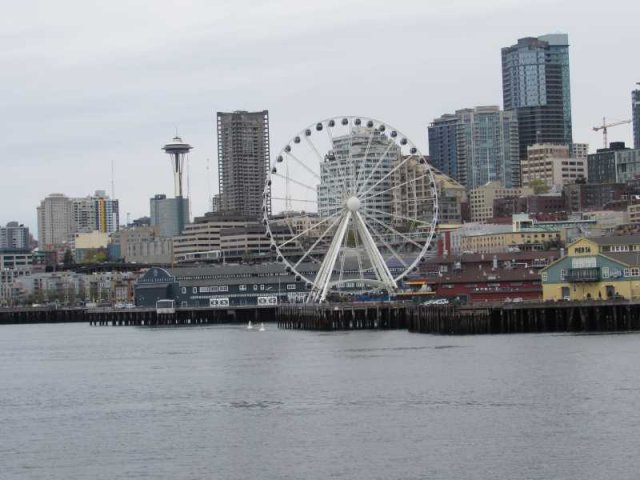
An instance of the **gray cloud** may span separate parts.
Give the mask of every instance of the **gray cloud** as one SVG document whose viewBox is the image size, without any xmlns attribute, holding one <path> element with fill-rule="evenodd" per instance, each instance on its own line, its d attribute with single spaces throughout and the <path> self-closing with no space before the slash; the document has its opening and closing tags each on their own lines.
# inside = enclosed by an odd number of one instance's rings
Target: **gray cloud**
<svg viewBox="0 0 640 480">
<path fill-rule="evenodd" d="M 173 190 L 168 162 L 160 148 L 177 129 L 192 146 L 190 182 L 194 215 L 207 209 L 207 157 L 211 166 L 210 183 L 216 185 L 215 111 L 270 109 L 272 150 L 278 150 L 295 132 L 319 119 L 342 114 L 360 114 L 384 120 L 408 134 L 426 152 L 426 126 L 435 116 L 464 107 L 485 104 L 501 104 L 500 49 L 523 36 L 562 31 L 570 34 L 574 138 L 599 148 L 601 136 L 590 131 L 603 115 L 617 119 L 630 118 L 630 91 L 640 76 L 634 60 L 640 34 L 635 23 L 640 10 L 634 1 L 613 0 L 605 7 L 596 1 L 400 1 L 396 2 L 331 0 L 319 2 L 243 0 L 231 2 L 189 1 L 87 2 L 66 0 L 61 2 L 25 1 L 6 6 L 0 19 L 0 58 L 0 105 L 4 154 L 0 159 L 0 223 L 15 219 L 35 227 L 35 209 L 40 199 L 52 191 L 84 196 L 98 189 L 110 189 L 110 164 L 116 164 L 116 195 L 121 201 L 122 214 L 147 215 L 150 195 Z M 617 127 L 609 137 L 630 142 L 630 127 Z"/>
</svg>

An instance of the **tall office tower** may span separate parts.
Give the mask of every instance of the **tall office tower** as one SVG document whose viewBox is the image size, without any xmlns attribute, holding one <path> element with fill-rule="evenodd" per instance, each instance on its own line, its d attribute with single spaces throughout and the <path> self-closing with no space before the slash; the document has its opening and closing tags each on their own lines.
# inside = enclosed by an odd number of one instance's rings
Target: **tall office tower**
<svg viewBox="0 0 640 480">
<path fill-rule="evenodd" d="M 633 129 L 634 149 L 640 149 L 640 89 L 632 91 L 632 107 Z"/>
<path fill-rule="evenodd" d="M 10 222 L 4 227 L 0 226 L 0 251 L 7 250 L 24 250 L 22 251 L 30 250 L 30 236 L 28 227 L 21 225 L 17 222 Z"/>
<path fill-rule="evenodd" d="M 64 245 L 69 243 L 74 232 L 74 224 L 72 200 L 62 194 L 54 193 L 46 197 L 37 208 L 38 226 L 38 239 L 40 249 L 45 250 L 51 247 Z"/>
<path fill-rule="evenodd" d="M 269 123 L 268 110 L 257 112 L 236 111 L 229 113 L 217 112 L 218 173 L 220 204 L 220 212 L 234 213 L 256 217 L 260 216 L 262 211 L 263 195 L 269 164 L 270 151 L 269 138 Z M 269 213 L 271 201 L 267 201 Z"/>
<path fill-rule="evenodd" d="M 458 116 L 451 114 L 445 114 L 439 118 L 435 119 L 428 128 L 428 140 L 430 161 L 433 166 L 446 175 L 456 180 L 459 180 L 459 175 L 457 161 L 457 153 L 456 149 L 457 143 L 457 132 Z"/>
<path fill-rule="evenodd" d="M 569 49 L 568 34 L 550 34 L 535 38 L 531 37 L 519 39 L 517 44 L 502 49 L 502 75 L 504 111 L 514 111 L 517 115 L 519 138 L 519 151 L 520 159 L 526 159 L 527 147 L 534 144 L 547 143 L 570 145 L 572 141 L 572 131 L 570 85 Z"/>
<path fill-rule="evenodd" d="M 496 106 L 480 106 L 478 107 L 458 110 L 453 114 L 447 114 L 435 120 L 429 128 L 429 152 L 435 151 L 439 156 L 438 160 L 431 159 L 432 164 L 440 170 L 442 164 L 449 165 L 449 171 L 455 164 L 456 180 L 469 189 L 473 189 L 488 182 L 497 181 L 507 188 L 520 186 L 520 164 L 518 154 L 518 128 L 515 114 L 511 112 L 504 112 Z"/>
</svg>

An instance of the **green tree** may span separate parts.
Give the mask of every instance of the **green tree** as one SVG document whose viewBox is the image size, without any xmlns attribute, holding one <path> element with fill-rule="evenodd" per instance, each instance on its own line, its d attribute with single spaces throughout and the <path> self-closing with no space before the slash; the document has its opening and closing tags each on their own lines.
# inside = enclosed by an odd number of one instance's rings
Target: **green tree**
<svg viewBox="0 0 640 480">
<path fill-rule="evenodd" d="M 547 193 L 549 192 L 549 187 L 544 180 L 540 179 L 535 179 L 529 182 L 529 187 L 533 189 L 535 195 Z"/>
<path fill-rule="evenodd" d="M 63 264 L 65 268 L 69 267 L 74 264 L 74 258 L 72 253 L 70 249 L 66 249 L 63 258 Z"/>
</svg>

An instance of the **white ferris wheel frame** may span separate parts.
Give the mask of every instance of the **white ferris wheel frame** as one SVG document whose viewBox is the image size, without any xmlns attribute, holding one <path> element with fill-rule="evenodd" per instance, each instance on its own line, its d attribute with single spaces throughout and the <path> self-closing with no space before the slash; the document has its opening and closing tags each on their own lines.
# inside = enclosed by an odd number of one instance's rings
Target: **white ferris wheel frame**
<svg viewBox="0 0 640 480">
<path fill-rule="evenodd" d="M 263 193 L 263 221 L 272 249 L 276 254 L 278 261 L 285 264 L 287 270 L 306 283 L 311 290 L 307 302 L 324 302 L 331 287 L 346 283 L 342 278 L 342 269 L 339 280 L 331 279 L 351 221 L 355 227 L 376 279 L 364 278 L 363 271 L 357 281 L 367 285 L 385 288 L 390 292 L 397 290 L 399 281 L 415 270 L 432 246 L 438 223 L 438 192 L 432 168 L 415 144 L 399 131 L 387 123 L 361 116 L 338 116 L 317 122 L 298 132 L 279 152 L 270 166 Z M 366 179 L 361 179 L 362 169 L 355 175 L 340 180 L 345 189 L 353 193 L 336 211 L 303 231 L 279 244 L 272 231 L 269 216 L 271 199 L 286 200 L 288 197 L 271 197 L 272 176 L 276 175 L 300 187 L 316 191 L 316 188 L 277 172 L 285 157 L 294 161 L 314 177 L 320 178 L 309 166 L 295 156 L 292 145 L 299 144 L 303 138 L 320 162 L 324 160 L 322 154 L 309 138 L 315 133 L 326 131 L 332 141 L 331 129 L 340 125 L 349 127 L 349 135 L 353 135 L 354 127 L 365 126 L 371 130 L 364 159 L 366 164 L 373 135 L 377 132 L 392 140 Z M 372 195 L 372 190 L 411 159 L 416 159 L 425 172 L 412 181 L 428 177 L 431 196 L 416 200 L 430 199 L 432 207 L 430 221 L 390 214 L 391 216 L 427 226 L 425 231 L 421 231 L 421 238 L 415 239 L 382 222 L 370 213 L 387 213 L 366 206 L 367 212 L 360 211 L 361 202 L 410 183 L 408 181 Z M 315 278 L 311 279 L 299 270 L 299 266 L 334 226 L 336 231 Z M 313 229 L 325 224 L 329 225 L 297 262 L 290 261 L 281 249 L 286 245 L 295 242 Z M 378 230 L 372 227 L 375 221 L 393 234 L 416 246 L 420 249 L 414 260 L 408 263 L 391 247 Z M 400 162 L 372 185 L 371 177 L 394 144 L 401 149 L 408 146 L 410 154 L 401 156 Z M 402 272 L 394 278 L 371 233 L 375 233 L 377 238 L 392 254 L 404 267 Z M 353 143 L 348 152 L 351 161 Z M 301 202 L 312 202 L 308 200 L 295 200 Z"/>
</svg>

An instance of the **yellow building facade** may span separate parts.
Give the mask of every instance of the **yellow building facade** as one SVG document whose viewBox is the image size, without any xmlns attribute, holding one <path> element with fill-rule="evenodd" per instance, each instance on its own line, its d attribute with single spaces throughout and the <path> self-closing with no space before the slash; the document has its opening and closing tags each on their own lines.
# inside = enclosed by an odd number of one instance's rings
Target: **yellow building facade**
<svg viewBox="0 0 640 480">
<path fill-rule="evenodd" d="M 581 300 L 640 299 L 640 243 L 634 243 L 640 239 L 633 236 L 591 239 L 579 239 L 568 246 L 566 255 L 541 270 L 541 276 L 543 291 L 543 300 Z"/>
</svg>

